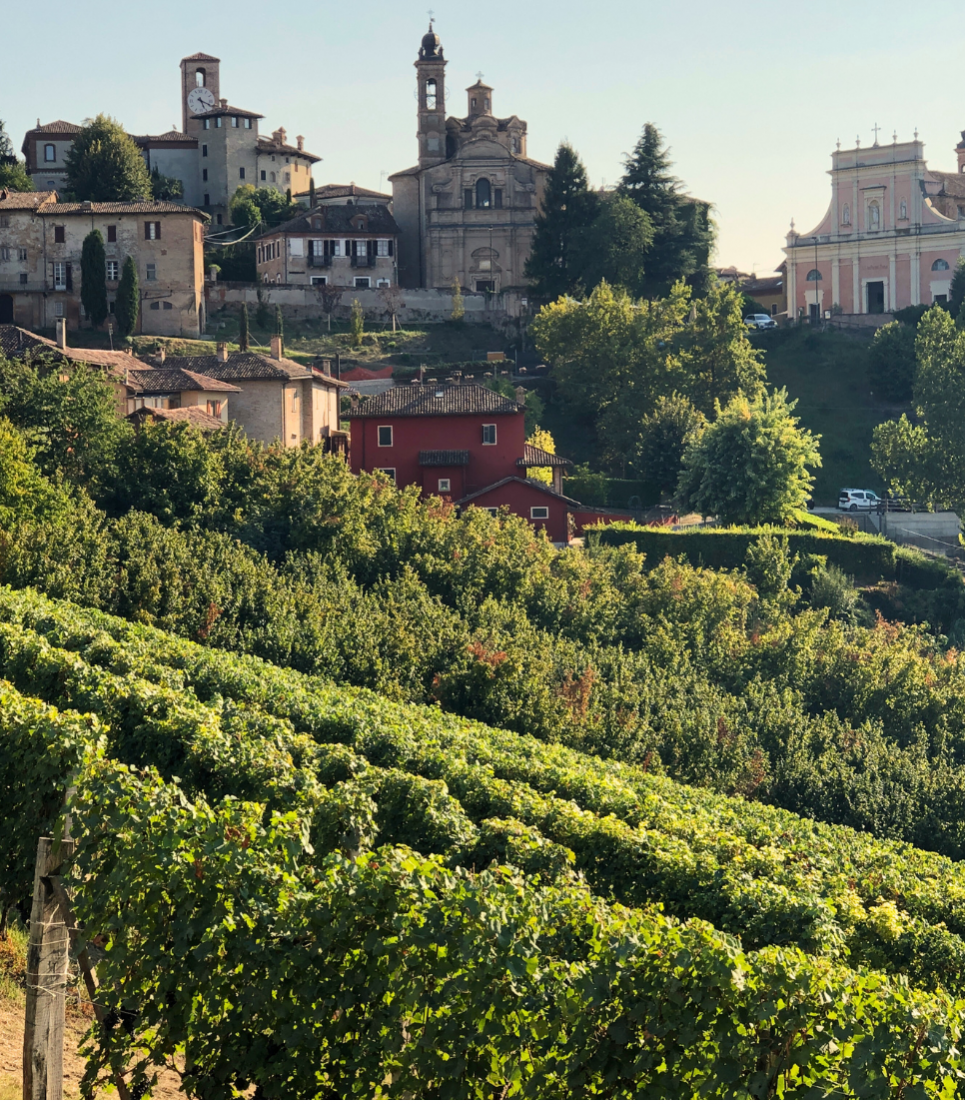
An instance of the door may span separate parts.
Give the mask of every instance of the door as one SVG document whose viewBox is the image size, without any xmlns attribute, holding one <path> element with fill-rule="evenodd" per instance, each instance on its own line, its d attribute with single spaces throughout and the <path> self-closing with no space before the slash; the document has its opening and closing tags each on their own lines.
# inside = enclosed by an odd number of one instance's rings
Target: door
<svg viewBox="0 0 965 1104">
<path fill-rule="evenodd" d="M 0 296 L 0 324 L 14 324 L 14 319 L 13 299 L 10 295 L 4 294 Z"/>
<path fill-rule="evenodd" d="M 884 281 L 872 281 L 867 284 L 867 312 L 871 314 L 879 314 L 884 313 L 885 309 L 884 292 Z"/>
<path fill-rule="evenodd" d="M 811 303 L 809 306 L 809 319 L 812 325 L 818 323 L 820 319 L 820 309 L 819 305 L 815 303 Z"/>
</svg>

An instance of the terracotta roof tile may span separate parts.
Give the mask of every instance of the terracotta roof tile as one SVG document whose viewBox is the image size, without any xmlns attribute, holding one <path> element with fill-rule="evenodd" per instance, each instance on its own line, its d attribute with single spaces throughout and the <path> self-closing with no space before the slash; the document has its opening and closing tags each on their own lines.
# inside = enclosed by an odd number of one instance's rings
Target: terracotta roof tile
<svg viewBox="0 0 965 1104">
<path fill-rule="evenodd" d="M 265 355 L 249 352 L 232 352 L 224 362 L 216 355 L 188 357 L 165 357 L 164 369 L 174 368 L 185 371 L 202 374 L 216 381 L 274 380 L 313 378 L 322 379 L 336 387 L 345 386 L 338 381 L 286 358 L 275 360 Z M 159 362 L 152 358 L 152 366 L 159 367 Z"/>
<path fill-rule="evenodd" d="M 198 119 L 211 118 L 219 116 L 235 116 L 259 119 L 264 118 L 264 115 L 254 112 L 229 105 L 221 106 L 220 105 L 207 111 L 193 115 L 192 118 Z"/>
<path fill-rule="evenodd" d="M 164 393 L 172 393 L 186 391 L 240 392 L 240 388 L 210 376 L 176 367 L 169 367 L 166 360 L 163 367 L 139 369 L 130 373 L 128 383 L 143 392 Z"/>
<path fill-rule="evenodd" d="M 202 60 L 211 61 L 220 61 L 221 59 L 202 52 L 198 52 L 180 59 L 186 61 Z"/>
<path fill-rule="evenodd" d="M 269 238 L 280 233 L 296 234 L 305 233 L 380 234 L 384 236 L 398 236 L 401 231 L 387 207 L 379 204 L 361 206 L 351 205 L 319 206 L 265 232 L 258 237 Z M 365 220 L 365 229 L 354 227 L 352 220 L 362 215 Z M 314 224 L 315 219 L 321 219 L 322 225 L 318 228 Z"/>
<path fill-rule="evenodd" d="M 84 213 L 107 214 L 157 214 L 178 213 L 191 214 L 205 220 L 211 219 L 209 215 L 199 209 L 181 204 L 166 202 L 142 201 L 140 202 L 93 202 L 88 204 L 80 203 L 51 203 L 44 207 L 44 214 L 65 215 Z"/>
<path fill-rule="evenodd" d="M 518 483 L 574 507 L 579 507 L 583 504 L 565 495 L 557 494 L 550 485 L 536 480 L 526 479 L 516 476 L 508 476 L 498 481 L 468 495 L 457 501 L 457 505 L 468 504 L 481 496 L 498 489 L 510 483 Z"/>
<path fill-rule="evenodd" d="M 71 347 L 62 349 L 53 341 L 13 325 L 0 325 L 0 350 L 9 357 L 37 354 L 51 354 L 78 363 L 85 363 L 111 369 L 112 373 L 131 372 L 150 369 L 150 365 L 128 353 L 118 350 L 90 349 Z"/>
<path fill-rule="evenodd" d="M 5 189 L 0 189 L 0 209 L 7 210 L 38 210 L 48 204 L 55 202 L 57 195 L 56 191 L 16 192 Z"/>
<path fill-rule="evenodd" d="M 133 412 L 126 417 L 137 425 L 147 420 L 160 420 L 174 422 L 186 422 L 194 425 L 203 431 L 216 431 L 225 428 L 225 423 L 218 418 L 197 407 L 184 407 L 172 409 L 143 408 Z"/>
<path fill-rule="evenodd" d="M 524 456 L 516 460 L 516 466 L 525 468 L 534 467 L 564 467 L 569 466 L 573 463 L 565 458 L 545 451 L 527 443 L 524 447 Z"/>
<path fill-rule="evenodd" d="M 475 384 L 457 385 L 409 384 L 392 388 L 380 394 L 369 397 L 350 413 L 350 417 L 451 415 L 456 414 L 514 414 L 525 410 L 523 405 L 487 388 Z"/>
<path fill-rule="evenodd" d="M 258 152 L 280 153 L 288 155 L 296 155 L 307 159 L 312 162 L 320 162 L 322 158 L 307 151 L 273 139 L 259 136 L 256 145 Z"/>
<path fill-rule="evenodd" d="M 26 133 L 31 134 L 76 134 L 80 132 L 82 127 L 76 124 L 62 120 L 58 120 L 49 123 L 36 126 Z"/>
</svg>

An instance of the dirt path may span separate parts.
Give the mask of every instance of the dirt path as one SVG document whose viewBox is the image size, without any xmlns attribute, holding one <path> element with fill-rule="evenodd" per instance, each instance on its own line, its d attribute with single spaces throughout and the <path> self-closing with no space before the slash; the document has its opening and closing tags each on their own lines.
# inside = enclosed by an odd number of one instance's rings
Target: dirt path
<svg viewBox="0 0 965 1104">
<path fill-rule="evenodd" d="M 23 1004 L 9 999 L 0 1001 L 0 1100 L 22 1100 L 22 1059 L 24 1016 Z M 78 1045 L 89 1027 L 89 1020 L 75 1012 L 68 1011 L 65 1033 L 64 1068 L 64 1091 L 66 1099 L 80 1099 L 79 1086 L 85 1067 L 84 1061 L 77 1053 Z M 155 1099 L 186 1099 L 181 1092 L 178 1078 L 165 1070 L 152 1094 Z M 117 1093 L 108 1095 L 99 1094 L 97 1099 L 118 1099 Z"/>
</svg>

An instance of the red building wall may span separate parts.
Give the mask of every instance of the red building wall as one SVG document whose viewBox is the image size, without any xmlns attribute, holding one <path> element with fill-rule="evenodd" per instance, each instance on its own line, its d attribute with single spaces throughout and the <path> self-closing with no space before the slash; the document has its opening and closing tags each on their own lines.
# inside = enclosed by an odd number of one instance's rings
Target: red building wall
<svg viewBox="0 0 965 1104">
<path fill-rule="evenodd" d="M 525 441 L 524 413 L 510 414 L 460 414 L 393 417 L 350 417 L 351 437 L 351 468 L 354 473 L 385 468 L 395 468 L 397 485 L 418 484 L 427 493 L 436 494 L 437 478 L 449 477 L 453 480 L 451 497 L 455 499 L 478 490 L 507 476 L 520 474 L 515 461 L 523 456 Z M 426 450 L 469 450 L 469 465 L 464 469 L 421 468 L 418 462 L 419 452 Z M 393 426 L 393 444 L 390 448 L 378 445 L 378 426 Z M 482 445 L 482 428 L 484 424 L 496 424 L 497 444 Z"/>
<path fill-rule="evenodd" d="M 570 507 L 551 493 L 546 493 L 525 483 L 513 482 L 487 492 L 474 499 L 470 505 L 482 508 L 505 506 L 538 528 L 545 528 L 551 541 L 560 543 L 568 541 L 569 537 L 567 517 Z M 531 519 L 530 510 L 532 506 L 547 507 L 550 512 L 547 520 Z"/>
</svg>

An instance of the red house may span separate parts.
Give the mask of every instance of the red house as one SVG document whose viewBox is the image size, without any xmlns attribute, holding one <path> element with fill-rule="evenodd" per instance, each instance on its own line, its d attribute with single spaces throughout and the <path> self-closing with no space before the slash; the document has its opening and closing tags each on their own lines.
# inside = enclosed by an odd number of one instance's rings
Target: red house
<svg viewBox="0 0 965 1104">
<path fill-rule="evenodd" d="M 525 444 L 524 405 L 476 384 L 445 384 L 413 382 L 355 402 L 351 414 L 351 465 L 354 472 L 382 470 L 400 486 L 417 484 L 425 495 L 437 495 L 461 505 L 473 505 L 493 510 L 503 505 L 546 530 L 555 542 L 568 540 L 565 504 L 579 505 L 561 494 L 561 471 L 570 462 Z M 525 478 L 528 467 L 552 467 L 554 475 L 554 488 Z"/>
</svg>

